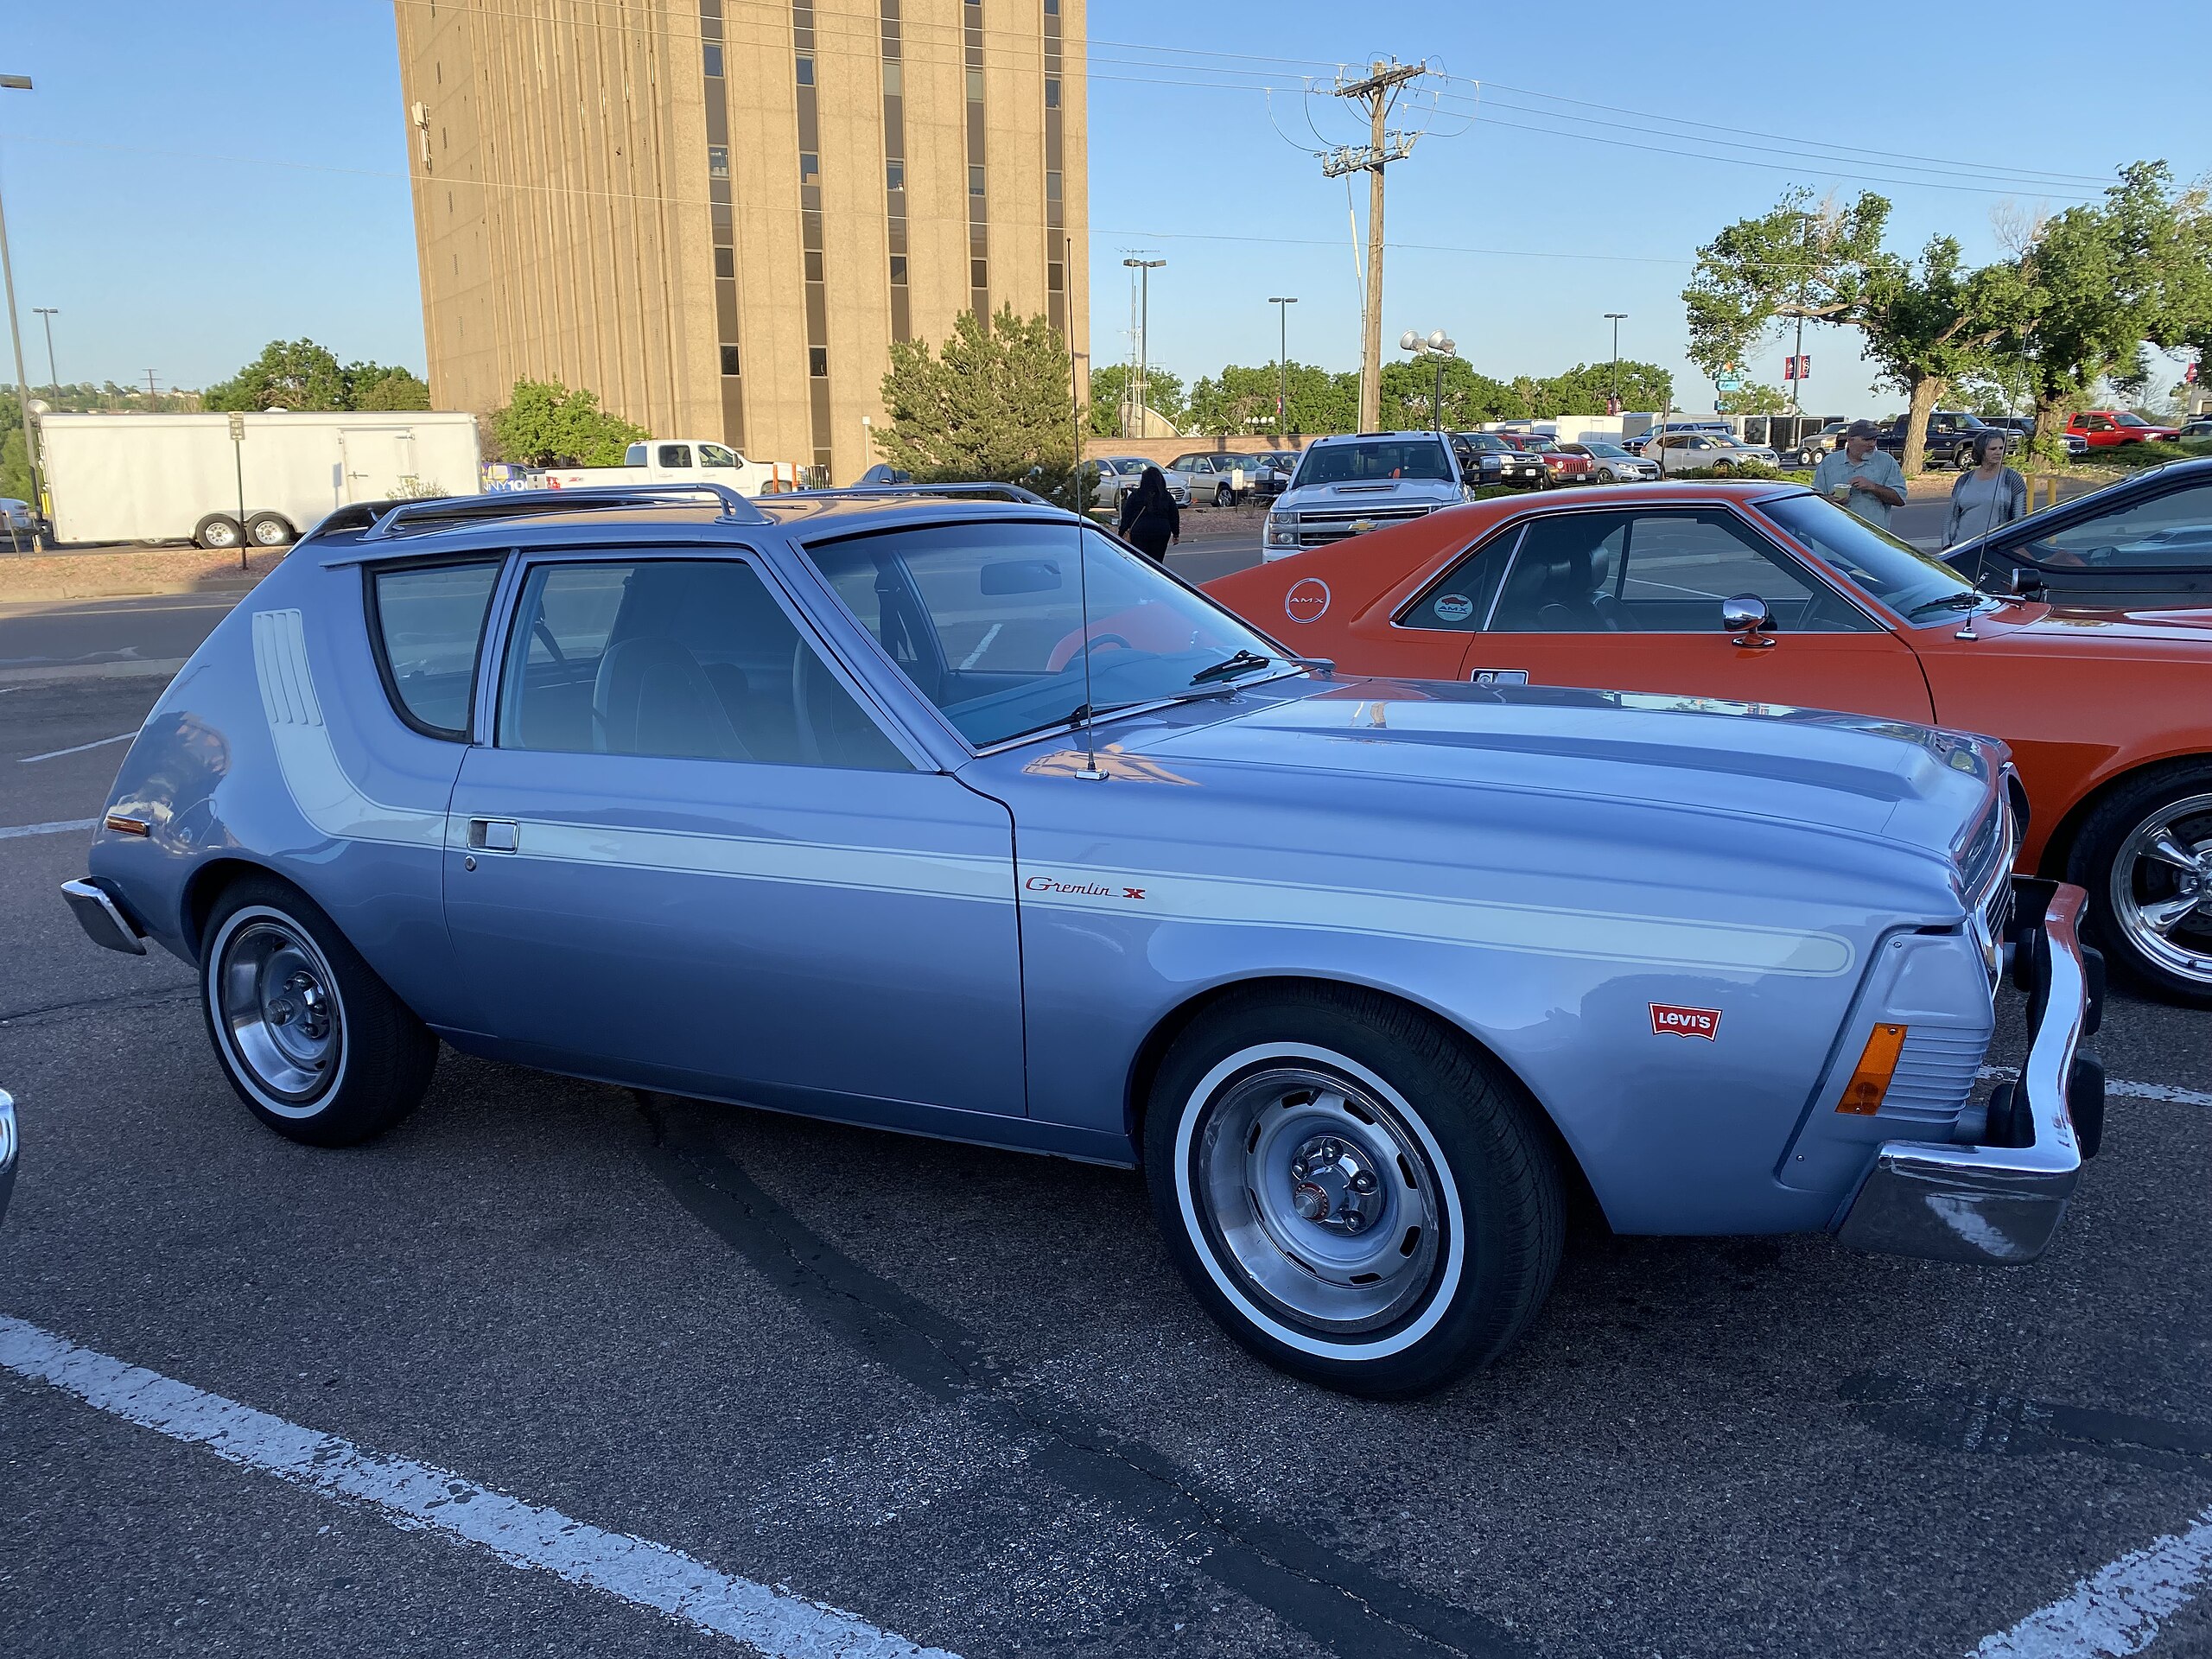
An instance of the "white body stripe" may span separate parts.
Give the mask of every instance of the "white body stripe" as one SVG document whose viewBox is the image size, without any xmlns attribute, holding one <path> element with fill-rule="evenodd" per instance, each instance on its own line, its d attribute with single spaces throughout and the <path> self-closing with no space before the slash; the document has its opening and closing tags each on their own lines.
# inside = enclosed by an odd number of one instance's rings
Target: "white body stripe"
<svg viewBox="0 0 2212 1659">
<path fill-rule="evenodd" d="M 1848 972 L 1856 954 L 1849 940 L 1834 934 L 1427 895 L 1319 887 L 1220 876 L 1193 877 L 1088 868 L 1065 879 L 1025 870 L 1023 901 L 1053 907 L 1174 921 L 1289 927 L 1673 967 L 1824 976 Z M 1144 893 L 1141 900 L 1126 897 L 1129 887 Z M 1031 880 L 1051 880 L 1053 887 L 1039 890 Z"/>
<path fill-rule="evenodd" d="M 400 1528 L 433 1531 L 484 1548 L 512 1567 L 545 1572 L 743 1643 L 773 1659 L 957 1659 L 942 1649 L 924 1649 L 846 1611 L 719 1571 L 666 1545 L 583 1523 L 550 1508 L 530 1504 L 430 1465 L 378 1453 L 71 1343 L 26 1322 L 0 1315 L 0 1367 L 59 1389 L 125 1421 L 325 1496 L 363 1503 Z"/>
<path fill-rule="evenodd" d="M 300 610 L 259 611 L 251 617 L 257 677 L 270 735 L 286 787 L 303 817 L 318 830 L 330 837 L 435 847 L 443 841 L 445 813 L 391 806 L 372 800 L 356 786 L 339 760 L 316 696 L 305 645 Z"/>
</svg>

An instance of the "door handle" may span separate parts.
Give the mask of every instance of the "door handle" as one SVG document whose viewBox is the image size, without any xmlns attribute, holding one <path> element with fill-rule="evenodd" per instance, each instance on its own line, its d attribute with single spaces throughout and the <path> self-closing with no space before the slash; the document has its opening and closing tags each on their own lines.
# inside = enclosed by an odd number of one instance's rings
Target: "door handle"
<svg viewBox="0 0 2212 1659">
<path fill-rule="evenodd" d="M 468 823 L 467 844 L 472 850 L 513 854 L 518 849 L 518 826 L 515 821 L 480 818 L 471 818 Z"/>
</svg>

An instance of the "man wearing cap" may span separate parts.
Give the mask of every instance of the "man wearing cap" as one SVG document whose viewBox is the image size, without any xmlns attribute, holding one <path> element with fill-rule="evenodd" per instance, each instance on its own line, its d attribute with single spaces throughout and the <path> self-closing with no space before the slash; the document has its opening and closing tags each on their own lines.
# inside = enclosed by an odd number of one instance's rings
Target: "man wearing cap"
<svg viewBox="0 0 2212 1659">
<path fill-rule="evenodd" d="M 1814 470 L 1814 487 L 1820 494 L 1837 503 L 1877 528 L 1888 530 L 1891 511 L 1906 500 L 1906 481 L 1897 459 L 1878 448 L 1878 429 L 1871 421 L 1859 420 L 1847 428 L 1841 445 L 1824 456 Z"/>
</svg>

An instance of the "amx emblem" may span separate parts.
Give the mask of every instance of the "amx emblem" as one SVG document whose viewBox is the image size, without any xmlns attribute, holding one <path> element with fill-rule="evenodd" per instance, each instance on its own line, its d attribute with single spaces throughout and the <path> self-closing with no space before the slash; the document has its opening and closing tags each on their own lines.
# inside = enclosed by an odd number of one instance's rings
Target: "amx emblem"
<svg viewBox="0 0 2212 1659">
<path fill-rule="evenodd" d="M 1328 608 L 1331 594 L 1327 585 L 1319 578 L 1306 577 L 1294 584 L 1286 595 L 1285 610 L 1290 620 L 1296 622 L 1309 623 L 1319 620 Z"/>
<path fill-rule="evenodd" d="M 1720 1011 L 1670 1005 L 1650 1004 L 1649 1007 L 1653 1034 L 1670 1034 L 1690 1038 L 1701 1038 L 1709 1041 L 1717 1040 L 1717 1030 L 1720 1017 Z"/>
</svg>

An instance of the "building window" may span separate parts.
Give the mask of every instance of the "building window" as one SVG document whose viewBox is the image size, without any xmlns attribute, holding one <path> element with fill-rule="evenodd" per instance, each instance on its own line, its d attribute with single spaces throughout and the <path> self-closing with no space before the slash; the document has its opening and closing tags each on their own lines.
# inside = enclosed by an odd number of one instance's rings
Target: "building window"
<svg viewBox="0 0 2212 1659">
<path fill-rule="evenodd" d="M 719 245 L 714 249 L 714 267 L 716 278 L 734 278 L 735 275 L 734 247 Z"/>
<path fill-rule="evenodd" d="M 809 372 L 810 377 L 819 378 L 828 376 L 827 351 L 824 346 L 810 346 L 809 351 Z"/>
<path fill-rule="evenodd" d="M 893 341 L 910 340 L 912 328 L 908 276 L 908 228 L 906 198 L 903 85 L 903 37 L 901 0 L 879 0 L 880 67 L 883 79 L 882 118 L 887 188 L 886 237 L 890 275 L 890 333 Z"/>
<path fill-rule="evenodd" d="M 796 73 L 797 84 L 803 86 L 812 86 L 816 85 L 815 60 L 811 56 L 799 55 L 796 61 Z"/>
<path fill-rule="evenodd" d="M 1062 262 L 1054 261 L 1048 264 L 1048 289 L 1055 294 L 1063 290 L 1065 278 L 1065 267 Z"/>
<path fill-rule="evenodd" d="M 804 278 L 808 283 L 818 283 L 825 280 L 823 251 L 818 249 L 808 249 L 804 252 Z"/>
<path fill-rule="evenodd" d="M 904 255 L 893 255 L 889 262 L 891 283 L 904 286 L 908 281 L 908 257 Z"/>
<path fill-rule="evenodd" d="M 902 159 L 891 159 L 887 163 L 887 189 L 894 192 L 901 191 L 905 188 L 904 163 Z"/>
<path fill-rule="evenodd" d="M 802 184 L 819 183 L 820 165 L 818 154 L 811 152 L 800 152 L 800 176 Z"/>
<path fill-rule="evenodd" d="M 981 166 L 971 166 L 969 169 L 969 193 L 971 197 L 982 197 L 986 194 L 984 168 Z"/>
<path fill-rule="evenodd" d="M 988 289 L 988 261 L 979 258 L 971 260 L 971 288 L 979 291 Z"/>
<path fill-rule="evenodd" d="M 709 145 L 709 165 L 710 179 L 726 181 L 729 179 L 729 150 L 728 145 Z"/>
<path fill-rule="evenodd" d="M 1049 110 L 1056 110 L 1061 107 L 1061 82 L 1058 77 L 1050 77 L 1045 81 L 1045 107 Z"/>
<path fill-rule="evenodd" d="M 903 63 L 896 59 L 887 59 L 882 65 L 884 93 L 888 98 L 897 98 L 903 95 Z"/>
<path fill-rule="evenodd" d="M 966 98 L 969 102 L 981 103 L 984 96 L 984 82 L 982 72 L 980 68 L 970 68 L 966 73 Z"/>
<path fill-rule="evenodd" d="M 1050 170 L 1046 175 L 1046 194 L 1047 201 L 1058 203 L 1063 200 L 1063 175 L 1058 170 Z"/>
<path fill-rule="evenodd" d="M 724 376 L 736 376 L 741 372 L 739 346 L 734 343 L 722 343 L 720 347 L 721 372 Z"/>
<path fill-rule="evenodd" d="M 709 78 L 721 78 L 724 73 L 723 63 L 723 46 L 718 41 L 703 42 L 702 51 L 704 73 Z"/>
</svg>

